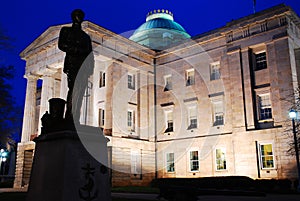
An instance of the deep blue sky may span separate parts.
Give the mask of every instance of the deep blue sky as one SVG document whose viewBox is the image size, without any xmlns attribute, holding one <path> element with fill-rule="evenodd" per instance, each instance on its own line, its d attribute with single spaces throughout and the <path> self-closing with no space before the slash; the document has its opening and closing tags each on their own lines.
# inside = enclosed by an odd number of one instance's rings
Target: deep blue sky
<svg viewBox="0 0 300 201">
<path fill-rule="evenodd" d="M 16 48 L 11 52 L 5 54 L 2 63 L 13 65 L 17 69 L 13 92 L 18 104 L 23 105 L 25 95 L 26 81 L 23 76 L 26 63 L 19 58 L 19 53 L 50 26 L 59 24 L 70 23 L 70 12 L 77 7 L 83 9 L 86 14 L 86 19 L 95 23 L 116 33 L 121 33 L 135 29 L 145 21 L 145 17 L 148 12 L 155 9 L 167 9 L 173 12 L 175 20 L 183 26 L 189 34 L 193 36 L 222 26 L 233 19 L 237 19 L 249 15 L 253 13 L 253 0 L 211 0 L 207 1 L 201 0 L 125 0 L 43 0 L 45 1 L 37 0 L 3 0 L 0 5 L 0 25 L 7 35 L 14 39 L 13 44 Z M 292 7 L 300 15 L 300 0 L 257 0 L 257 12 L 278 4 L 283 3 Z"/>
</svg>

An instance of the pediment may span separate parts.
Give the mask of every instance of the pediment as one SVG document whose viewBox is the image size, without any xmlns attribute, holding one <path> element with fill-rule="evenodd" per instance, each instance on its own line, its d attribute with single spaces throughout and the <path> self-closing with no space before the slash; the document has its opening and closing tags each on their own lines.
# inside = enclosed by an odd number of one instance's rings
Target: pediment
<svg viewBox="0 0 300 201">
<path fill-rule="evenodd" d="M 20 57 L 23 59 L 25 59 L 35 53 L 52 45 L 54 44 L 52 43 L 57 43 L 59 35 L 60 30 L 62 26 L 66 26 L 68 24 L 64 24 L 64 25 L 51 26 L 39 36 L 28 46 L 20 53 Z"/>
<path fill-rule="evenodd" d="M 96 44 L 108 47 L 109 49 L 113 49 L 117 47 L 116 43 L 122 46 L 127 48 L 124 49 L 132 49 L 134 53 L 135 51 L 143 50 L 147 54 L 154 55 L 154 51 L 144 47 L 137 43 L 117 34 L 89 21 L 84 21 L 82 25 L 82 29 L 86 31 L 91 37 L 93 42 Z M 65 24 L 53 26 L 50 27 L 45 31 L 38 37 L 27 47 L 20 53 L 20 57 L 25 60 L 31 56 L 37 53 L 54 45 L 57 46 L 60 29 L 64 26 L 71 26 L 70 22 L 69 24 Z"/>
</svg>

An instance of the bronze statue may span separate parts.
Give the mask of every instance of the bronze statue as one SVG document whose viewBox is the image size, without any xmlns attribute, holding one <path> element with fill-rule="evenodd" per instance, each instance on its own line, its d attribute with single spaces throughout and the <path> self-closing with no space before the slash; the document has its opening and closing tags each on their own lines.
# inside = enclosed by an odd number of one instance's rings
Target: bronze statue
<svg viewBox="0 0 300 201">
<path fill-rule="evenodd" d="M 84 93 L 87 86 L 88 81 L 88 77 L 93 73 L 94 63 L 94 59 L 92 51 L 92 46 L 90 36 L 81 29 L 81 24 L 84 18 L 84 13 L 81 9 L 77 9 L 72 12 L 71 17 L 73 22 L 72 27 L 63 27 L 60 32 L 58 44 L 59 49 L 67 53 L 66 54 L 64 64 L 63 72 L 67 74 L 68 86 L 69 89 L 67 97 L 67 107 L 65 117 L 66 121 L 71 121 L 74 123 L 79 123 L 80 111 L 81 106 Z"/>
</svg>

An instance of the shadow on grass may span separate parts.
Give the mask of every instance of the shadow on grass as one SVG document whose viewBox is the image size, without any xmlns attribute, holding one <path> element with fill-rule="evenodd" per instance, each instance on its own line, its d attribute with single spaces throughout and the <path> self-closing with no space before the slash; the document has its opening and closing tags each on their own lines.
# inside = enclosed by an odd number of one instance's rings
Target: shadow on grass
<svg viewBox="0 0 300 201">
<path fill-rule="evenodd" d="M 6 192 L 8 193 L 1 193 L 0 196 L 0 200 L 3 201 L 25 201 L 26 195 L 26 193 L 22 192 L 16 193 L 18 192 L 10 193 Z"/>
<path fill-rule="evenodd" d="M 157 188 L 141 186 L 142 187 L 136 186 L 127 186 L 125 187 L 115 187 L 111 188 L 111 192 L 122 193 L 144 193 L 157 194 L 159 193 L 159 189 Z"/>
<path fill-rule="evenodd" d="M 15 192 L 11 193 L 9 192 L 7 193 L 0 193 L 0 201 L 25 201 L 26 199 L 26 193 L 22 192 Z M 120 198 L 112 198 L 112 201 L 143 201 L 139 199 L 134 199 Z"/>
</svg>

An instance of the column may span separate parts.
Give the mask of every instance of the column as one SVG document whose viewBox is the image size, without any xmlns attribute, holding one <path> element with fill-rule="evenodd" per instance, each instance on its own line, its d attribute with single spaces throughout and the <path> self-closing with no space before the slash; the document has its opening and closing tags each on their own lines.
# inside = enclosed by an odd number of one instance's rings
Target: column
<svg viewBox="0 0 300 201">
<path fill-rule="evenodd" d="M 115 64 L 113 63 L 107 67 L 106 74 L 106 83 L 105 88 L 106 86 L 105 103 L 105 113 L 104 130 L 104 134 L 109 135 L 113 134 L 112 133 L 112 123 L 113 119 L 112 108 L 112 98 L 114 87 L 114 81 L 113 77 L 114 75 L 113 70 L 114 72 Z"/>
<path fill-rule="evenodd" d="M 43 80 L 42 87 L 41 95 L 39 119 L 38 130 L 38 135 L 40 134 L 41 130 L 41 119 L 43 115 L 44 115 L 46 111 L 49 111 L 49 104 L 48 100 L 54 97 L 54 87 L 55 81 L 53 75 L 55 72 L 56 71 L 48 70 L 47 70 L 41 79 Z"/>
<path fill-rule="evenodd" d="M 35 127 L 35 123 L 36 103 L 36 97 L 37 85 L 37 81 L 38 77 L 29 73 L 30 74 L 28 74 L 24 76 L 27 80 L 26 97 L 25 102 L 24 113 L 23 122 L 22 133 L 22 137 L 21 142 L 26 142 L 30 141 L 30 136 L 35 133 L 36 128 Z"/>
<path fill-rule="evenodd" d="M 63 72 L 63 68 L 61 68 L 61 78 L 60 93 L 60 98 L 64 99 L 65 101 L 67 98 L 68 88 L 67 79 L 67 75 Z"/>
</svg>

